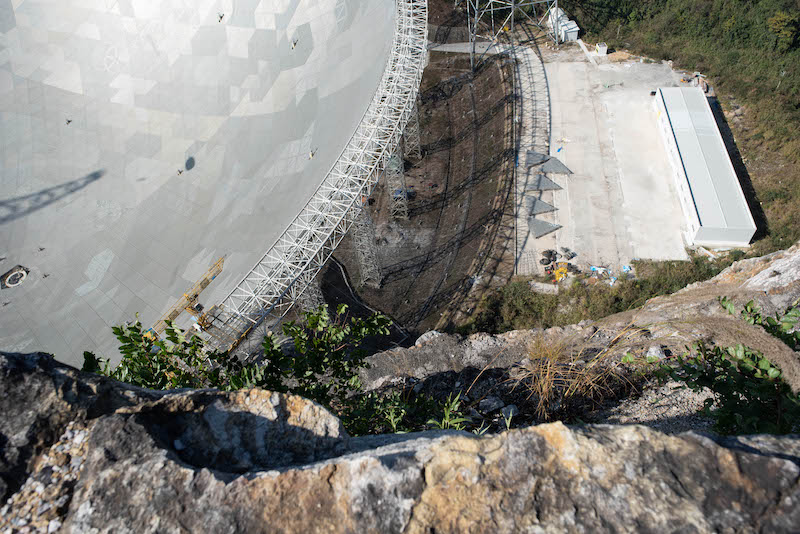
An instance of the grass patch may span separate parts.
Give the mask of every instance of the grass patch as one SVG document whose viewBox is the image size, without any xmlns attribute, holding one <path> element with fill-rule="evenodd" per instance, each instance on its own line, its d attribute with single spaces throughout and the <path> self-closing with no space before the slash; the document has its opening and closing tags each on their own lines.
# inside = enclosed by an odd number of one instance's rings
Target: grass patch
<svg viewBox="0 0 800 534">
<path fill-rule="evenodd" d="M 744 253 L 736 252 L 715 261 L 695 255 L 690 261 L 668 261 L 664 262 L 644 261 L 634 262 L 637 278 L 618 281 L 613 287 L 603 283 L 589 285 L 585 279 L 574 281 L 571 286 L 565 287 L 556 295 L 538 293 L 532 290 L 526 280 L 513 281 L 484 299 L 468 322 L 456 328 L 460 334 L 469 334 L 480 332 L 498 333 L 511 330 L 563 326 L 576 323 L 586 319 L 594 320 L 641 306 L 650 298 L 675 292 L 692 283 L 709 279 L 720 272 L 735 260 L 741 258 Z"/>
<path fill-rule="evenodd" d="M 619 349 L 619 343 L 627 339 L 634 330 L 629 328 L 620 333 L 599 352 L 592 354 L 586 350 L 586 344 L 578 351 L 574 351 L 564 339 L 553 342 L 541 335 L 537 336 L 529 347 L 529 357 L 516 368 L 515 387 L 520 387 L 528 392 L 528 399 L 534 401 L 536 417 L 540 421 L 549 421 L 555 413 L 562 413 L 565 404 L 576 398 L 582 403 L 599 401 L 614 396 L 618 388 L 632 386 L 622 370 L 619 358 L 611 356 L 611 347 Z"/>
</svg>

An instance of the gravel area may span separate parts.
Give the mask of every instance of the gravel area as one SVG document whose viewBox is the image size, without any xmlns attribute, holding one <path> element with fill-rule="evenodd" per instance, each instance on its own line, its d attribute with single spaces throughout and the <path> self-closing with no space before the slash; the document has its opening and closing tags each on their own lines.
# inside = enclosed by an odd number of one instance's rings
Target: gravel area
<svg viewBox="0 0 800 534">
<path fill-rule="evenodd" d="M 628 398 L 587 415 L 586 423 L 625 424 L 642 424 L 666 433 L 678 433 L 688 431 L 711 431 L 714 421 L 701 413 L 705 400 L 713 397 L 709 391 L 695 392 L 674 381 L 670 381 L 660 386 L 656 383 L 646 384 L 638 396 Z"/>
<path fill-rule="evenodd" d="M 31 475 L 21 488 L 0 509 L 0 534 L 53 533 L 61 530 L 62 520 L 68 510 L 74 487 L 85 458 L 87 450 L 87 428 L 81 423 L 71 421 L 60 438 L 39 461 Z"/>
</svg>

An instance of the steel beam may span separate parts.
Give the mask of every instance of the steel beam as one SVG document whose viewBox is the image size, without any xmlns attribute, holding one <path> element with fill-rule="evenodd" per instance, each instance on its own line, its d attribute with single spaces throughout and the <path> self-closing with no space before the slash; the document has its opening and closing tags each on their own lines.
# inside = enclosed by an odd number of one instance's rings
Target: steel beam
<svg viewBox="0 0 800 534">
<path fill-rule="evenodd" d="M 416 101 L 415 102 L 412 113 L 406 126 L 403 138 L 404 153 L 407 158 L 414 160 L 418 160 L 422 159 L 419 113 L 419 107 Z"/>
</svg>

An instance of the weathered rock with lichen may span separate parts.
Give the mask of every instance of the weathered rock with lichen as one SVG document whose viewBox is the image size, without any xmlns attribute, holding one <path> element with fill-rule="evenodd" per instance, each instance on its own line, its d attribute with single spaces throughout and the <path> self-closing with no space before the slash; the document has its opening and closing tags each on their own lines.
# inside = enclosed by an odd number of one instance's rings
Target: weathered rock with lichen
<svg viewBox="0 0 800 534">
<path fill-rule="evenodd" d="M 0 497 L 3 501 L 23 483 L 37 456 L 58 438 L 70 421 L 86 420 L 122 407 L 157 398 L 159 394 L 145 389 L 124 385 L 95 376 L 81 373 L 71 367 L 55 361 L 51 356 L 44 354 L 34 354 L 23 357 L 0 353 L 0 466 Z"/>
<path fill-rule="evenodd" d="M 25 421 L 48 420 L 49 425 L 21 424 L 5 420 L 9 411 L 1 412 L 2 428 L 24 429 L 28 442 L 37 444 L 21 471 L 1 472 L 13 495 L 2 510 L 2 531 L 44 531 L 52 525 L 68 532 L 521 532 L 747 531 L 794 532 L 800 520 L 800 437 L 763 437 L 723 438 L 688 433 L 670 437 L 640 426 L 605 426 L 567 427 L 557 422 L 485 437 L 453 432 L 349 438 L 336 418 L 315 403 L 297 397 L 256 390 L 227 393 L 210 390 L 149 392 L 69 369 L 41 356 L 4 355 L 0 360 L 0 389 L 9 391 L 11 380 L 27 385 L 2 400 L 25 405 Z M 41 483 L 53 468 L 67 466 L 67 482 Z M 50 400 L 39 405 L 37 395 L 46 392 Z M 68 376 L 70 387 L 52 387 Z M 3 433 L 3 455 L 11 437 Z"/>
</svg>

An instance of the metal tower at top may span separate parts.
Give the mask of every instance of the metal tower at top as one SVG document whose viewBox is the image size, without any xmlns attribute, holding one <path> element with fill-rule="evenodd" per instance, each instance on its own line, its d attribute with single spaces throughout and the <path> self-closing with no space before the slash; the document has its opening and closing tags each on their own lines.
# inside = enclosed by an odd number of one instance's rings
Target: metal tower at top
<svg viewBox="0 0 800 534">
<path fill-rule="evenodd" d="M 490 46 L 499 44 L 500 37 L 507 32 L 513 32 L 517 20 L 529 21 L 544 31 L 554 42 L 558 43 L 558 33 L 556 29 L 558 14 L 558 0 L 456 0 L 456 6 L 462 3 L 466 5 L 471 49 L 471 65 L 473 69 L 477 63 L 488 50 Z M 485 38 L 489 40 L 484 47 L 477 48 L 477 38 Z"/>
</svg>

